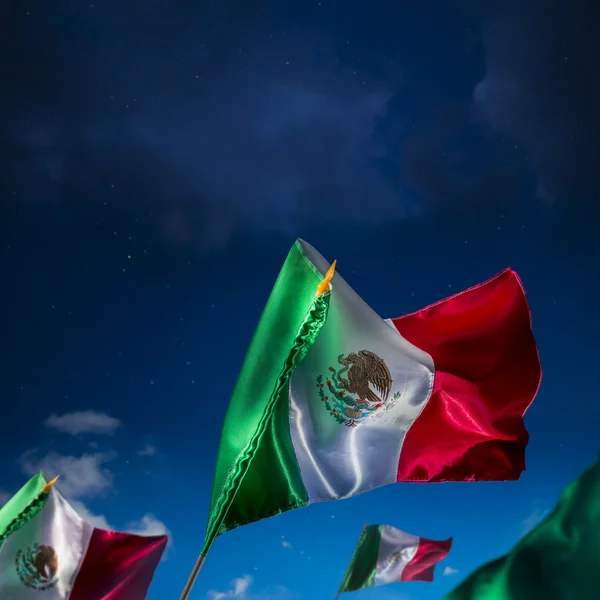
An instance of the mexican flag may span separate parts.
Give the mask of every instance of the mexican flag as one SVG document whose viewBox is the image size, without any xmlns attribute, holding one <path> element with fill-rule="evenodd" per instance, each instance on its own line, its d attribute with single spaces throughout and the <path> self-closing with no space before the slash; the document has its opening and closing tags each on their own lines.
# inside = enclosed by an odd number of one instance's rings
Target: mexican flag
<svg viewBox="0 0 600 600">
<path fill-rule="evenodd" d="M 36 600 L 42 597 L 46 600 L 141 600 L 145 598 L 156 568 L 167 544 L 167 536 L 148 537 L 97 529 L 83 521 L 53 486 L 48 491 L 45 477 L 39 472 L 0 511 L 0 523 L 20 521 L 20 527 L 4 538 L 0 550 L 0 599 L 5 600 Z M 46 494 L 42 507 L 33 514 L 31 507 L 37 502 L 41 494 Z"/>
<path fill-rule="evenodd" d="M 446 557 L 451 549 L 452 538 L 442 541 L 430 540 L 409 534 L 388 525 L 365 525 L 340 588 L 338 594 L 396 582 L 418 581 L 433 582 L 435 565 Z"/>
<path fill-rule="evenodd" d="M 233 392 L 223 428 L 215 472 L 208 527 L 203 550 L 205 556 L 216 536 L 236 527 L 313 503 L 346 498 L 395 482 L 515 480 L 525 468 L 524 453 L 528 437 L 521 418 L 537 392 L 542 372 L 532 331 L 529 308 L 518 275 L 507 269 L 487 282 L 407 316 L 383 320 L 310 244 L 298 239 L 288 255 L 255 332 Z"/>
<path fill-rule="evenodd" d="M 443 600 L 593 600 L 600 597 L 600 481 L 600 459 L 564 490 L 553 512 L 541 523 L 520 540 L 508 554 L 489 563 L 477 570 Z"/>
</svg>

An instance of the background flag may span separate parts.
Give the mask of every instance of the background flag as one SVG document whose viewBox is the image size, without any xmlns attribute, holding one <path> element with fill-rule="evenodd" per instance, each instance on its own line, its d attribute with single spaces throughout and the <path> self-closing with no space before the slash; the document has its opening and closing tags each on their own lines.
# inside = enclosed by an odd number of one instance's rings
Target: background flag
<svg viewBox="0 0 600 600">
<path fill-rule="evenodd" d="M 553 512 L 540 524 L 519 541 L 508 554 L 491 562 L 477 570 L 444 599 L 449 600 L 593 600 L 600 597 L 600 460 L 564 490 Z"/>
<path fill-rule="evenodd" d="M 97 529 L 82 520 L 56 489 L 52 488 L 43 507 L 33 518 L 5 540 L 0 549 L 0 597 L 4 600 L 38 600 L 42 597 L 47 600 L 144 600 L 156 568 L 167 544 L 167 536 L 146 537 Z M 39 481 L 40 473 L 33 481 Z"/>
<path fill-rule="evenodd" d="M 446 557 L 451 548 L 452 538 L 442 541 L 434 541 L 412 535 L 386 525 L 369 525 L 363 529 L 346 574 L 337 594 L 395 582 L 408 581 L 433 581 L 435 565 Z"/>
<path fill-rule="evenodd" d="M 315 299 L 315 290 L 331 266 L 311 245 L 299 239 L 288 255 L 261 318 L 240 373 L 224 423 L 215 472 L 208 529 L 202 552 L 205 556 L 215 536 L 233 528 L 316 502 L 347 498 L 396 481 L 461 481 L 517 479 L 524 468 L 524 452 L 528 437 L 522 419 L 539 386 L 541 372 L 526 299 L 518 277 L 510 269 L 483 284 L 407 317 L 383 320 L 352 289 L 338 273 L 332 279 L 332 290 Z"/>
</svg>

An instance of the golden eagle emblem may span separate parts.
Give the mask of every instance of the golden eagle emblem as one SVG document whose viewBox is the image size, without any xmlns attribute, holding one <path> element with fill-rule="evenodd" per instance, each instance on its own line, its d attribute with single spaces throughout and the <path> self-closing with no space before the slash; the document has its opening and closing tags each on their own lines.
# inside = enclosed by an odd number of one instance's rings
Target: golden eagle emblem
<svg viewBox="0 0 600 600">
<path fill-rule="evenodd" d="M 17 552 L 15 560 L 16 571 L 21 581 L 26 587 L 41 591 L 53 588 L 58 582 L 57 574 L 59 565 L 57 553 L 52 546 L 36 543 L 31 546 Z"/>
<path fill-rule="evenodd" d="M 394 563 L 395 564 L 402 562 L 409 562 L 411 555 L 411 550 L 405 548 L 400 551 L 393 554 L 390 558 L 390 564 Z"/>
<path fill-rule="evenodd" d="M 342 354 L 337 361 L 346 367 L 338 372 L 338 377 L 341 387 L 348 392 L 357 395 L 360 401 L 374 403 L 386 403 L 393 384 L 391 373 L 385 362 L 373 352 L 366 350 L 362 350 L 357 353 L 350 353 L 345 359 Z M 343 374 L 347 369 L 348 379 L 343 378 Z M 371 386 L 382 396 L 380 397 L 374 392 Z"/>
<path fill-rule="evenodd" d="M 389 369 L 384 360 L 372 351 L 366 350 L 338 355 L 339 368 L 329 367 L 330 374 L 325 380 L 320 374 L 317 378 L 317 386 L 320 398 L 331 415 L 335 417 L 338 422 L 350 427 L 354 427 L 359 423 L 383 408 L 390 409 L 400 396 L 398 391 L 390 399 L 393 383 L 393 379 Z"/>
</svg>

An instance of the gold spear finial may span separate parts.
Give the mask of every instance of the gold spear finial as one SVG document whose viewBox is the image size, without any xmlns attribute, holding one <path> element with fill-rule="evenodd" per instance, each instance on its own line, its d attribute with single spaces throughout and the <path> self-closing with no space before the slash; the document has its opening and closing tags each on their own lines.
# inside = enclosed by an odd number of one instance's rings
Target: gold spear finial
<svg viewBox="0 0 600 600">
<path fill-rule="evenodd" d="M 326 292 L 331 289 L 331 281 L 335 273 L 335 271 L 337 260 L 334 260 L 326 273 L 323 281 L 317 286 L 316 297 L 320 296 Z"/>
<path fill-rule="evenodd" d="M 42 488 L 41 493 L 45 493 L 50 491 L 57 481 L 61 475 L 57 475 L 56 477 L 49 482 L 45 484 Z"/>
</svg>

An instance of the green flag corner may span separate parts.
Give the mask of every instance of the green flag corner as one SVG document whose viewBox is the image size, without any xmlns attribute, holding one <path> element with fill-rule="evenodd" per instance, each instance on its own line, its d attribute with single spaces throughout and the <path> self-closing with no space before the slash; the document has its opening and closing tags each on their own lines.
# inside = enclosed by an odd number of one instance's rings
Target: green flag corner
<svg viewBox="0 0 600 600">
<path fill-rule="evenodd" d="M 598 461 L 584 472 L 581 476 L 566 487 L 552 513 L 519 541 L 509 553 L 479 568 L 443 600 L 584 600 L 600 598 L 600 489 L 600 456 Z"/>
<path fill-rule="evenodd" d="M 44 475 L 40 472 L 33 476 L 0 510 L 0 546 L 12 534 L 19 530 L 38 514 L 43 507 L 49 495 L 50 486 L 48 485 Z"/>
</svg>

